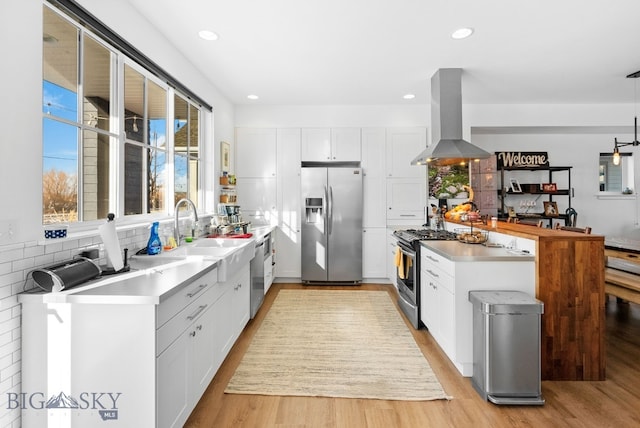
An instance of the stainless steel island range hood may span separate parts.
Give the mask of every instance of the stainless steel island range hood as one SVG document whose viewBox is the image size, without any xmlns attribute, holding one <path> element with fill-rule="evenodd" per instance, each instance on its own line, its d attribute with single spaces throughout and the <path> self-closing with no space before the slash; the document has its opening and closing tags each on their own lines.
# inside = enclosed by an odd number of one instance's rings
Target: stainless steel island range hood
<svg viewBox="0 0 640 428">
<path fill-rule="evenodd" d="M 437 166 L 458 164 L 476 159 L 489 158 L 491 154 L 462 139 L 462 109 L 461 82 L 462 68 L 447 68 L 445 69 L 438 69 L 431 79 L 431 110 L 432 144 L 411 161 L 411 165 L 423 165 L 427 164 Z"/>
</svg>

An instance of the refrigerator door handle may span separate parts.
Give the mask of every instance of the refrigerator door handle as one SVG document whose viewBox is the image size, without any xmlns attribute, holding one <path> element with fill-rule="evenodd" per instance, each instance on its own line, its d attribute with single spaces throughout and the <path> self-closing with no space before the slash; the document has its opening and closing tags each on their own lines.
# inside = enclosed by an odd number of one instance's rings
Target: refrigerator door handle
<svg viewBox="0 0 640 428">
<path fill-rule="evenodd" d="M 322 216 L 323 220 L 323 234 L 327 235 L 328 221 L 328 192 L 326 184 L 324 187 L 324 191 L 322 203 L 322 208 L 323 212 Z"/>
<path fill-rule="evenodd" d="M 332 186 L 329 186 L 329 195 L 328 216 L 328 232 L 329 236 L 332 232 L 333 216 L 333 197 Z"/>
</svg>

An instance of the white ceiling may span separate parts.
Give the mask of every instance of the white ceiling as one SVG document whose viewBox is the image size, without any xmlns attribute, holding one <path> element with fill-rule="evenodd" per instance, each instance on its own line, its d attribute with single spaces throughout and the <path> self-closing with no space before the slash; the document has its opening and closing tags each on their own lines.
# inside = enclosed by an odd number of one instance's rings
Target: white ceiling
<svg viewBox="0 0 640 428">
<path fill-rule="evenodd" d="M 626 75 L 640 70 L 640 0 L 230 0 L 128 0 L 156 27 L 235 104 L 292 105 L 429 104 L 429 79 L 438 68 L 463 68 L 463 102 L 468 103 L 634 103 L 640 95 L 640 79 L 626 79 Z M 474 27 L 475 34 L 467 40 L 452 40 L 449 33 L 462 26 Z M 217 32 L 221 38 L 213 43 L 201 40 L 197 34 L 202 28 Z M 408 101 L 401 99 L 405 93 L 415 93 L 416 99 Z M 260 95 L 257 101 L 247 100 L 248 93 Z"/>
</svg>

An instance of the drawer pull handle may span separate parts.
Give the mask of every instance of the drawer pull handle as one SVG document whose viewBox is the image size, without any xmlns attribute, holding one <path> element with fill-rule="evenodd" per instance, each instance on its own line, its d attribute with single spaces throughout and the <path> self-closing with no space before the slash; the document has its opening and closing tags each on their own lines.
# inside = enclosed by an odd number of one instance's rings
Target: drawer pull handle
<svg viewBox="0 0 640 428">
<path fill-rule="evenodd" d="M 400 214 L 400 217 L 416 217 L 416 215 L 406 214 Z"/>
<path fill-rule="evenodd" d="M 429 281 L 429 285 L 435 290 L 437 289 L 436 285 L 434 283 L 430 282 Z"/>
<path fill-rule="evenodd" d="M 200 284 L 196 290 L 192 292 L 188 293 L 187 292 L 187 297 L 191 298 L 198 294 L 200 292 L 204 290 L 205 287 L 206 289 L 207 284 Z"/>
<path fill-rule="evenodd" d="M 438 261 L 439 263 L 439 260 L 431 256 L 428 255 L 425 257 L 432 261 L 437 263 Z"/>
<path fill-rule="evenodd" d="M 437 278 L 439 278 L 439 276 L 440 275 L 436 274 L 430 270 L 427 270 L 428 273 L 433 276 Z"/>
<path fill-rule="evenodd" d="M 191 337 L 195 337 L 196 333 L 195 331 L 191 331 L 190 334 Z"/>
<path fill-rule="evenodd" d="M 206 309 L 208 305 L 206 304 L 198 307 L 198 308 L 193 314 L 188 316 L 187 319 L 188 321 L 192 321 L 194 319 L 202 312 Z"/>
</svg>

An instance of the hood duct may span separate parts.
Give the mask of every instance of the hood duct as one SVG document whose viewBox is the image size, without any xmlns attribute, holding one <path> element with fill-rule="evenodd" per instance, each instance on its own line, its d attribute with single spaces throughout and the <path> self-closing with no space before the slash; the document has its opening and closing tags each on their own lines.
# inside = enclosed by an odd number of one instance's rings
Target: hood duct
<svg viewBox="0 0 640 428">
<path fill-rule="evenodd" d="M 446 69 L 438 69 L 431 79 L 431 112 L 432 144 L 416 157 L 410 164 L 415 165 L 428 164 L 438 166 L 458 164 L 476 159 L 489 158 L 491 154 L 462 139 L 462 107 L 461 82 L 462 68 L 448 68 Z"/>
</svg>

